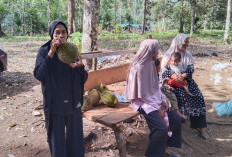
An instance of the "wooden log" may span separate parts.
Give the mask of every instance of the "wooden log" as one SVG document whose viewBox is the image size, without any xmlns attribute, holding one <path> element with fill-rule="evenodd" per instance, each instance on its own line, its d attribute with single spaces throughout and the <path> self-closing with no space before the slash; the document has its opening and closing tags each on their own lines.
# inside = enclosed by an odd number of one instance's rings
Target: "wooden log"
<svg viewBox="0 0 232 157">
<path fill-rule="evenodd" d="M 131 53 L 134 53 L 138 50 L 122 50 L 118 51 L 109 51 L 105 52 L 99 51 L 94 52 L 82 53 L 81 55 L 83 60 L 84 59 L 90 59 L 100 57 L 110 56 L 119 55 Z"/>
<path fill-rule="evenodd" d="M 119 151 L 119 157 L 127 157 L 126 142 L 125 137 L 123 133 L 124 127 L 122 126 L 117 126 L 119 127 L 115 127 L 111 128 L 115 131 L 114 132 L 116 140 L 117 147 Z"/>
</svg>

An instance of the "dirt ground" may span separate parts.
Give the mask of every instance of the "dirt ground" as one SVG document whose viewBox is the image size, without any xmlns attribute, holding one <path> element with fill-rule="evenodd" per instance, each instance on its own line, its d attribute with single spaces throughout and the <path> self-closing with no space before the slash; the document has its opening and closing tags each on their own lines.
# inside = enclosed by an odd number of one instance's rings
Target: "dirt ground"
<svg viewBox="0 0 232 157">
<path fill-rule="evenodd" d="M 4 72 L 0 77 L 0 157 L 49 157 L 49 151 L 46 139 L 46 132 L 44 126 L 43 116 L 33 116 L 33 111 L 43 114 L 42 110 L 39 108 L 42 103 L 42 96 L 39 82 L 34 79 L 33 74 L 33 70 L 38 49 L 44 42 L 42 41 L 24 41 L 20 42 L 3 42 L 2 45 L 8 53 L 8 71 Z M 232 97 L 232 77 L 231 50 L 229 46 L 224 46 L 214 45 L 210 43 L 200 43 L 196 41 L 188 48 L 194 52 L 195 66 L 194 78 L 202 92 L 204 96 L 207 108 L 208 110 L 213 101 L 229 101 Z M 182 137 L 183 141 L 181 149 L 173 149 L 184 157 L 206 157 L 210 156 L 217 157 L 227 157 L 232 156 L 232 118 L 220 117 L 213 113 L 209 112 L 207 118 L 208 125 L 207 130 L 210 135 L 210 139 L 206 140 L 202 139 L 195 130 L 189 129 L 189 122 L 182 124 Z M 111 129 L 83 118 L 84 122 L 84 132 L 86 136 L 91 131 L 95 136 L 86 142 L 86 157 L 118 157 L 118 152 L 116 148 L 114 134 Z M 125 133 L 127 140 L 128 157 L 143 157 L 148 141 L 148 135 L 149 131 L 143 117 L 139 116 L 124 124 L 126 126 Z M 213 66 L 219 64 L 229 63 L 227 67 L 219 71 L 212 70 Z M 211 51 L 217 52 L 218 57 L 208 56 Z M 218 82 L 217 78 L 221 76 Z"/>
</svg>

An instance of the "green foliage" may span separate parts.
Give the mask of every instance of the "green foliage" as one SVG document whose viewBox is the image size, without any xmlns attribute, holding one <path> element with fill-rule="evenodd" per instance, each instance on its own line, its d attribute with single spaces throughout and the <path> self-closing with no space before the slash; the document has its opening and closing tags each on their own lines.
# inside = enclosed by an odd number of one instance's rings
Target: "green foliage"
<svg viewBox="0 0 232 157">
<path fill-rule="evenodd" d="M 2 30 L 10 35 L 32 35 L 47 34 L 50 22 L 56 19 L 59 19 L 67 23 L 67 15 L 68 5 L 67 0 L 0 0 L 0 10 Z M 169 30 L 177 30 L 180 26 L 180 15 L 183 14 L 184 33 L 188 33 L 190 29 L 192 10 L 192 0 L 148 0 L 147 5 L 146 26 L 152 29 L 148 30 L 157 33 Z M 120 28 L 115 24 L 129 23 L 133 23 L 141 25 L 143 13 L 143 0 L 101 0 L 99 16 L 99 24 L 102 29 L 104 35 L 104 30 L 110 31 L 115 30 L 119 35 L 112 37 L 116 40 L 120 40 L 121 36 Z M 195 26 L 196 30 L 200 32 L 204 27 L 204 23 L 206 23 L 206 29 L 224 29 L 226 17 L 227 0 L 197 0 L 197 4 Z M 82 32 L 83 11 L 84 7 L 84 0 L 75 0 L 76 6 L 75 4 L 76 27 L 78 31 Z M 182 11 L 182 1 L 184 5 Z M 212 22 L 212 28 L 210 27 Z"/>
<path fill-rule="evenodd" d="M 80 32 L 77 32 L 73 33 L 70 35 L 72 39 L 72 42 L 76 44 L 78 47 L 79 52 L 81 53 L 82 47 L 81 48 L 82 38 L 82 34 Z"/>
<path fill-rule="evenodd" d="M 111 13 L 107 11 L 103 16 L 103 21 L 104 21 L 102 25 L 103 27 L 103 29 L 108 29 L 111 24 L 112 18 L 112 17 Z"/>
<path fill-rule="evenodd" d="M 132 48 L 138 48 L 142 40 L 146 39 L 148 34 L 152 34 L 153 38 L 158 40 L 161 45 L 166 45 L 167 47 L 171 45 L 170 44 L 173 38 L 178 34 L 178 30 L 173 30 L 173 31 L 151 32 L 146 32 L 146 33 L 142 35 L 139 33 L 130 33 L 126 32 L 120 33 L 113 33 L 105 31 L 102 32 L 98 37 L 98 39 L 99 49 L 118 50 L 120 50 Z M 193 34 L 193 35 L 190 40 L 192 41 L 203 42 L 208 42 L 218 44 L 223 44 L 223 39 L 224 31 L 222 30 L 213 30 L 212 32 L 208 30 L 208 31 L 199 30 L 197 33 Z M 33 36 L 35 37 L 27 36 L 7 36 L 9 37 L 0 38 L 0 42 L 11 42 L 32 41 L 41 41 L 45 42 L 51 38 L 48 36 Z M 231 35 L 229 39 L 230 41 L 232 40 Z M 71 40 L 69 37 L 69 40 L 73 41 L 73 37 Z M 229 33 L 232 34 L 232 31 Z"/>
<path fill-rule="evenodd" d="M 116 33 L 121 33 L 122 29 L 122 28 L 121 24 L 116 24 L 115 29 L 116 29 Z"/>
<path fill-rule="evenodd" d="M 183 16 L 183 23 L 185 26 L 185 30 L 186 32 L 190 32 L 191 24 L 191 14 L 190 9 L 191 11 L 191 5 L 188 1 L 184 1 L 183 3 L 183 7 L 182 8 L 182 3 L 181 1 L 179 2 L 174 5 L 174 10 L 173 8 L 174 12 L 173 13 L 174 21 L 179 23 L 180 17 Z M 179 25 L 175 25 L 175 27 L 173 28 L 178 29 L 179 27 Z"/>
<path fill-rule="evenodd" d="M 125 15 L 125 19 L 127 23 L 133 23 L 133 18 L 129 12 L 128 10 Z"/>
</svg>

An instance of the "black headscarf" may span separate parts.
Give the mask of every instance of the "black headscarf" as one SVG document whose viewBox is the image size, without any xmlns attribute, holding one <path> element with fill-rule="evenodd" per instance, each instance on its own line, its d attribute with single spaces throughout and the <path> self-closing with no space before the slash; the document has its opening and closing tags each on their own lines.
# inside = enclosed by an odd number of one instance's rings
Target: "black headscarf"
<svg viewBox="0 0 232 157">
<path fill-rule="evenodd" d="M 49 27 L 49 34 L 51 38 L 52 39 L 53 39 L 53 35 L 55 27 L 59 24 L 61 24 L 65 27 L 67 34 L 67 38 L 68 36 L 68 31 L 67 27 L 65 23 L 59 20 L 55 20 L 53 21 L 52 21 Z"/>
</svg>

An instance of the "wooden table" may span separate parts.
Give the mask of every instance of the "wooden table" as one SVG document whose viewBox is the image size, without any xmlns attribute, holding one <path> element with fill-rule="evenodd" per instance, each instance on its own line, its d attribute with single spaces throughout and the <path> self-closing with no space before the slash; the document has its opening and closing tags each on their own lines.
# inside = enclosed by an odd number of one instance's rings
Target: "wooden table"
<svg viewBox="0 0 232 157">
<path fill-rule="evenodd" d="M 125 138 L 123 132 L 124 128 L 123 125 L 120 125 L 121 123 L 126 121 L 138 115 L 139 115 L 139 113 L 134 111 L 133 110 L 129 103 L 120 103 L 114 108 L 110 108 L 103 104 L 97 107 L 95 107 L 90 110 L 83 113 L 83 114 L 86 118 L 90 120 L 104 125 L 113 129 L 115 135 L 117 146 L 119 150 L 119 156 L 122 157 L 126 157 L 127 155 Z M 97 71 L 90 72 L 89 75 L 88 79 L 85 85 L 85 91 L 87 91 L 95 88 L 100 84 L 102 83 L 107 86 L 109 90 L 115 91 L 121 94 L 125 87 L 109 86 L 110 84 L 121 82 L 126 80 L 128 67 L 129 67 L 130 63 L 129 63 L 115 67 L 97 70 Z"/>
<path fill-rule="evenodd" d="M 122 157 L 126 157 L 127 155 L 126 145 L 125 138 L 123 132 L 124 128 L 120 123 L 128 120 L 138 115 L 139 115 L 139 113 L 132 110 L 132 108 L 129 103 L 119 103 L 117 107 L 115 108 L 110 108 L 103 104 L 90 110 L 83 113 L 84 116 L 88 119 L 92 121 L 97 122 L 113 129 L 115 135 L 117 146 L 117 147 L 119 150 L 119 156 Z"/>
</svg>

